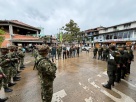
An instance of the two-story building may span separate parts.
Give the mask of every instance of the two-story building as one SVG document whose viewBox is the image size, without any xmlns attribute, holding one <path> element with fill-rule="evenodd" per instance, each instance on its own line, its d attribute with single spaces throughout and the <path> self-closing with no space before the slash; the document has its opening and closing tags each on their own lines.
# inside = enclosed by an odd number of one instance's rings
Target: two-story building
<svg viewBox="0 0 136 102">
<path fill-rule="evenodd" d="M 89 39 L 89 43 L 90 41 L 92 45 L 90 46 L 94 47 L 94 44 L 97 43 L 93 41 L 96 41 L 97 38 L 98 40 L 99 30 L 106 28 L 102 26 L 99 27 L 91 29 L 85 30 L 86 35 Z"/>
<path fill-rule="evenodd" d="M 98 34 L 95 36 L 94 37 L 94 41 L 95 45 L 100 45 L 104 44 L 108 45 L 110 44 L 119 45 L 117 44 L 124 45 L 135 45 L 136 39 L 136 21 L 131 21 L 133 22 L 129 22 L 121 24 L 108 27 L 106 27 L 102 29 L 100 29 Z"/>
<path fill-rule="evenodd" d="M 34 27 L 24 23 L 17 20 L 0 20 L 0 30 L 1 28 L 4 32 L 5 30 L 5 35 L 1 35 L 5 37 L 5 39 L 3 43 L 2 42 L 1 46 L 7 46 L 13 44 L 17 45 L 19 44 L 23 44 L 21 45 L 26 46 L 30 44 L 40 44 L 44 42 L 40 39 L 39 40 L 39 36 L 41 29 Z"/>
</svg>

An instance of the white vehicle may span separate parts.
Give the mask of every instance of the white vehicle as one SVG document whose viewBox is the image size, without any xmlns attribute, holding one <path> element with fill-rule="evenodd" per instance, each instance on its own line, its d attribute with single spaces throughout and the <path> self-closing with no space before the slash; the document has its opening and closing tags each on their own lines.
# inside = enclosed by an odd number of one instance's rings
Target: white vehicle
<svg viewBox="0 0 136 102">
<path fill-rule="evenodd" d="M 92 48 L 89 46 L 82 46 L 82 50 L 84 51 L 89 50 Z"/>
</svg>

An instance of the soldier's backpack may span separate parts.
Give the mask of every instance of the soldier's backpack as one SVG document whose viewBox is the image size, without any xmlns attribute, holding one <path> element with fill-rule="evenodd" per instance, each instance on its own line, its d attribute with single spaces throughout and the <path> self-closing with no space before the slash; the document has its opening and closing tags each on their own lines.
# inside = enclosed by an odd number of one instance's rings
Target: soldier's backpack
<svg viewBox="0 0 136 102">
<path fill-rule="evenodd" d="M 52 63 L 49 59 L 45 57 L 46 58 L 42 58 L 37 61 L 35 65 L 35 66 L 38 71 L 38 66 L 41 61 L 45 60 L 49 62 L 51 66 L 49 67 L 52 67 L 51 70 L 52 68 L 51 73 L 53 74 L 47 74 L 51 72 L 46 72 L 48 73 L 44 76 L 48 76 L 49 79 L 54 80 L 54 78 L 57 76 L 55 74 L 57 69 L 56 65 Z M 49 69 L 48 71 L 50 71 Z"/>
</svg>

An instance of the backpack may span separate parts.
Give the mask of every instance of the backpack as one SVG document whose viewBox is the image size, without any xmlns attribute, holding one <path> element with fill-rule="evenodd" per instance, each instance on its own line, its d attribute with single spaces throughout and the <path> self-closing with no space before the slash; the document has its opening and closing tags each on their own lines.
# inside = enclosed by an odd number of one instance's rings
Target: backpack
<svg viewBox="0 0 136 102">
<path fill-rule="evenodd" d="M 35 66 L 38 71 L 39 71 L 39 63 L 40 65 L 41 61 L 46 60 L 51 66 L 50 65 L 51 68 L 48 67 L 47 69 L 49 69 L 44 73 L 45 77 L 46 77 L 51 80 L 54 80 L 56 76 L 55 74 L 57 69 L 56 65 L 53 63 L 47 58 L 41 58 L 36 62 L 36 66 Z M 41 73 L 40 71 L 39 74 Z"/>
</svg>

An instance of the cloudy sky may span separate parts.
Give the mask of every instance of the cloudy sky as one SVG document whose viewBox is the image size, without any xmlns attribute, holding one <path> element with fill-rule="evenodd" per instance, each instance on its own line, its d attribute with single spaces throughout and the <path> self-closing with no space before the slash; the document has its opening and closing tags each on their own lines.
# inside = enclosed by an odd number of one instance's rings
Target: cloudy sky
<svg viewBox="0 0 136 102">
<path fill-rule="evenodd" d="M 33 26 L 38 27 L 43 27 L 44 29 L 44 33 L 48 35 L 51 34 L 55 34 L 59 32 L 57 28 L 60 28 L 70 21 L 70 19 L 72 19 L 78 24 L 82 31 L 83 30 L 84 30 L 97 27 L 101 25 L 102 26 L 110 26 L 118 24 L 136 20 L 136 0 L 0 0 L 0 20 L 18 20 Z"/>
</svg>

